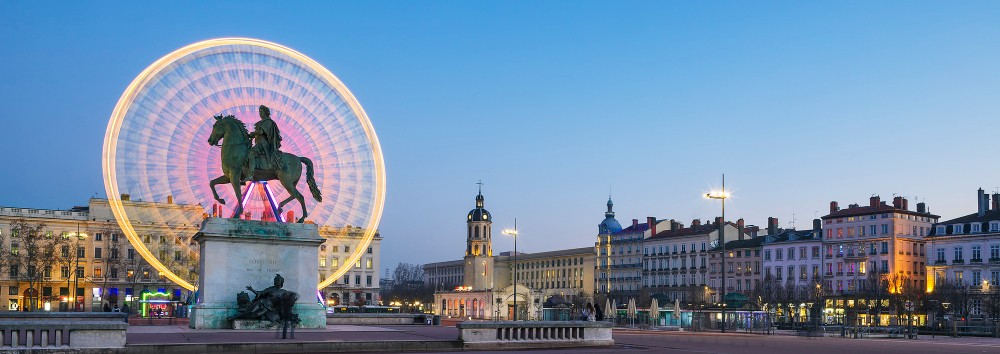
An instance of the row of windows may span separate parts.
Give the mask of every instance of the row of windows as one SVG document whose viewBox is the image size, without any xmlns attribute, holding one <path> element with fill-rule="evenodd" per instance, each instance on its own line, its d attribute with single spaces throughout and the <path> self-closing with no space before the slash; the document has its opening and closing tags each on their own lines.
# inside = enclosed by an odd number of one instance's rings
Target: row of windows
<svg viewBox="0 0 1000 354">
<path fill-rule="evenodd" d="M 965 228 L 965 224 L 952 224 L 952 234 L 961 234 L 966 233 Z M 982 223 L 970 223 L 968 233 L 978 233 L 982 232 Z M 1000 221 L 990 221 L 989 224 L 989 232 L 995 232 L 1000 231 Z M 936 235 L 947 235 L 947 225 L 938 225 L 936 228 Z"/>
<path fill-rule="evenodd" d="M 858 222 L 868 220 L 875 220 L 879 218 L 886 219 L 891 218 L 889 217 L 907 220 L 925 222 L 933 222 L 937 220 L 924 216 L 917 216 L 909 214 L 897 213 L 882 213 L 880 214 L 875 214 L 859 216 L 854 216 L 845 218 L 829 219 L 826 220 L 825 224 L 849 222 Z"/>
<path fill-rule="evenodd" d="M 365 269 L 373 269 L 373 258 L 366 258 L 364 261 L 365 265 Z M 333 256 L 330 260 L 330 267 L 339 267 L 339 258 Z M 321 256 L 319 259 L 319 263 L 320 267 L 327 267 L 327 258 Z M 355 268 L 361 268 L 362 260 L 358 259 L 355 265 Z"/>
<path fill-rule="evenodd" d="M 683 244 L 661 245 L 649 247 L 644 247 L 643 251 L 643 255 L 664 254 L 671 253 L 671 248 L 673 253 L 686 253 L 689 249 L 691 252 L 695 252 L 697 243 L 690 243 L 690 248 L 688 248 L 688 244 Z M 700 251 L 705 253 L 706 249 L 706 243 L 702 242 L 700 245 Z M 629 250 L 631 251 L 631 247 Z"/>
<path fill-rule="evenodd" d="M 774 249 L 774 260 L 780 261 L 785 259 L 790 260 L 796 260 L 796 247 L 789 247 L 786 249 Z M 798 253 L 798 259 L 806 259 L 810 254 L 808 252 L 809 248 L 805 246 L 797 247 Z M 811 249 L 811 258 L 816 259 L 820 257 L 820 246 L 813 246 Z M 768 249 L 764 251 L 764 260 L 767 261 L 772 260 L 772 249 Z"/>
<path fill-rule="evenodd" d="M 575 266 L 583 264 L 583 257 L 577 258 L 563 258 L 551 260 L 517 262 L 517 269 L 533 269 L 553 267 Z"/>
<path fill-rule="evenodd" d="M 952 246 L 953 256 L 952 261 L 965 261 L 964 254 L 965 246 Z M 971 245 L 971 261 L 982 261 L 982 245 Z M 1000 260 L 1000 245 L 990 245 L 990 260 Z M 941 247 L 936 249 L 936 262 L 945 262 L 946 247 Z"/>
</svg>

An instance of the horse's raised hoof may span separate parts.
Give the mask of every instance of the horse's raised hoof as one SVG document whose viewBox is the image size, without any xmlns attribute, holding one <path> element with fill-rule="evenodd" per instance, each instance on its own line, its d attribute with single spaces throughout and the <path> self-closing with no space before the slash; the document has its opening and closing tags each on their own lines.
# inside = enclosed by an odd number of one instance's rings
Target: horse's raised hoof
<svg viewBox="0 0 1000 354">
<path fill-rule="evenodd" d="M 225 205 L 226 203 L 224 199 L 217 199 L 217 202 L 222 205 Z"/>
</svg>

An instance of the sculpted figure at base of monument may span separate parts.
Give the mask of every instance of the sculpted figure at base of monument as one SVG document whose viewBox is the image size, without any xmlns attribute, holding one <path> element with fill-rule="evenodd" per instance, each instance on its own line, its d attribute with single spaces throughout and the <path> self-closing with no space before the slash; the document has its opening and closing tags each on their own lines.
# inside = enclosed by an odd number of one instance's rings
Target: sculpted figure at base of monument
<svg viewBox="0 0 1000 354">
<path fill-rule="evenodd" d="M 236 315 L 228 317 L 227 320 L 230 321 L 241 319 L 258 320 L 265 320 L 275 324 L 289 322 L 296 325 L 300 322 L 297 314 L 292 313 L 292 308 L 299 297 L 296 293 L 282 289 L 285 280 L 277 273 L 274 280 L 274 285 L 259 291 L 255 290 L 249 285 L 245 288 L 254 293 L 255 297 L 251 301 L 247 292 L 241 292 L 237 294 L 237 299 L 238 311 Z"/>
</svg>

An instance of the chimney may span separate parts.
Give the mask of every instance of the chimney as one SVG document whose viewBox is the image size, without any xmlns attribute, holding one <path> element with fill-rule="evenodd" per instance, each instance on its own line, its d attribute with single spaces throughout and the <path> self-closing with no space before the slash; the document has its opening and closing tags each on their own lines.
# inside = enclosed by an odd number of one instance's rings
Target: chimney
<svg viewBox="0 0 1000 354">
<path fill-rule="evenodd" d="M 638 219 L 632 219 L 632 223 L 633 229 L 637 229 L 638 227 Z"/>
<path fill-rule="evenodd" d="M 777 234 L 778 224 L 778 219 L 774 217 L 769 217 L 768 220 L 767 230 L 769 235 L 773 235 Z"/>
<path fill-rule="evenodd" d="M 130 201 L 130 195 L 128 194 L 121 194 L 121 200 L 124 201 Z"/>
<path fill-rule="evenodd" d="M 992 196 L 992 210 L 997 211 L 995 210 L 1000 210 L 1000 193 L 994 193 Z"/>
<path fill-rule="evenodd" d="M 737 224 L 739 239 L 743 240 L 746 234 L 745 223 L 745 219 L 741 218 L 737 220 Z"/>
<path fill-rule="evenodd" d="M 901 209 L 902 207 L 902 200 L 903 198 L 899 196 L 893 198 L 893 207 L 897 209 Z"/>
<path fill-rule="evenodd" d="M 870 197 L 870 206 L 873 207 L 877 207 L 880 203 L 880 197 L 877 195 Z"/>
<path fill-rule="evenodd" d="M 977 196 L 978 204 L 978 216 L 982 218 L 985 214 L 986 210 L 985 210 L 988 202 L 985 201 L 985 198 L 988 198 L 985 194 L 983 189 L 982 188 L 978 189 L 978 198 Z"/>
<path fill-rule="evenodd" d="M 821 219 L 813 219 L 813 230 L 818 231 L 820 231 L 822 228 L 822 223 Z"/>
<path fill-rule="evenodd" d="M 917 206 L 917 210 L 915 210 L 919 213 L 926 213 L 926 204 L 923 202 L 918 202 L 916 208 Z"/>
<path fill-rule="evenodd" d="M 167 204 L 173 204 L 173 197 L 172 195 L 168 195 L 167 198 Z"/>
<path fill-rule="evenodd" d="M 724 222 L 722 217 L 716 217 L 714 222 L 717 227 L 723 224 L 723 222 Z"/>
<path fill-rule="evenodd" d="M 656 233 L 656 218 L 654 217 L 647 217 L 647 223 L 649 227 L 650 233 L 651 231 L 650 235 L 655 235 Z"/>
<path fill-rule="evenodd" d="M 830 204 L 830 212 L 831 214 L 839 210 L 838 203 L 835 201 L 831 201 Z"/>
<path fill-rule="evenodd" d="M 693 219 L 691 225 L 692 228 L 696 227 L 701 226 L 701 222 L 700 219 Z"/>
<path fill-rule="evenodd" d="M 908 207 L 908 200 L 906 198 L 902 198 L 902 209 L 905 210 L 909 210 Z"/>
</svg>

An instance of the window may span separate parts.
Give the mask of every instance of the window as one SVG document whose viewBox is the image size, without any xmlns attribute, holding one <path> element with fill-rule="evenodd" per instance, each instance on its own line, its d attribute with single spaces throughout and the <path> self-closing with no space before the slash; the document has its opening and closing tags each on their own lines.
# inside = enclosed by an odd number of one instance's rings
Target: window
<svg viewBox="0 0 1000 354">
<path fill-rule="evenodd" d="M 975 246 L 972 246 L 972 260 L 981 260 L 981 246 L 977 245 L 973 245 Z"/>
<path fill-rule="evenodd" d="M 776 249 L 775 256 L 777 257 L 774 259 L 779 260 L 783 260 L 783 253 L 781 249 Z"/>
<path fill-rule="evenodd" d="M 812 249 L 812 258 L 814 259 L 818 259 L 820 256 L 820 247 L 818 246 L 813 246 Z"/>
<path fill-rule="evenodd" d="M 60 272 L 60 276 L 65 279 L 70 277 L 69 267 L 62 266 Z"/>
<path fill-rule="evenodd" d="M 887 224 L 882 224 L 882 234 L 889 234 L 889 228 L 888 230 L 889 225 Z"/>
<path fill-rule="evenodd" d="M 875 225 L 871 225 L 869 226 L 870 232 L 870 234 L 873 236 L 877 235 L 876 228 L 878 227 Z"/>
<path fill-rule="evenodd" d="M 338 245 L 334 245 L 330 247 L 332 252 L 339 252 L 339 247 Z"/>
<path fill-rule="evenodd" d="M 792 247 L 791 247 L 787 249 L 787 259 L 790 260 L 794 260 L 795 258 L 795 254 L 794 250 L 796 250 Z"/>
<path fill-rule="evenodd" d="M 371 258 L 367 258 L 365 268 L 368 269 L 372 269 L 373 267 L 373 261 Z"/>
<path fill-rule="evenodd" d="M 100 267 L 94 267 L 93 271 L 93 275 L 95 278 L 99 278 L 102 277 L 102 268 Z"/>
<path fill-rule="evenodd" d="M 361 260 L 359 260 L 361 259 L 357 260 L 356 265 L 355 263 L 355 268 L 361 268 Z"/>
<path fill-rule="evenodd" d="M 100 247 L 95 247 L 94 252 L 94 258 L 97 259 L 101 259 L 102 257 L 102 248 Z"/>
<path fill-rule="evenodd" d="M 764 260 L 771 260 L 771 250 L 765 250 L 764 253 Z"/>
<path fill-rule="evenodd" d="M 995 260 L 1000 259 L 1000 245 L 991 245 L 990 248 L 990 258 L 991 260 Z"/>
<path fill-rule="evenodd" d="M 1000 231 L 1000 221 L 991 221 L 989 224 L 989 231 L 992 232 Z"/>
<path fill-rule="evenodd" d="M 134 260 L 135 258 L 136 253 L 134 249 L 130 248 L 127 251 L 127 259 L 130 260 Z"/>
<path fill-rule="evenodd" d="M 86 258 L 85 253 L 85 248 L 83 247 L 77 247 L 77 257 L 80 258 Z"/>
<path fill-rule="evenodd" d="M 76 275 L 74 275 L 78 278 L 81 278 L 85 276 L 84 271 L 85 270 L 81 267 L 78 267 L 74 270 L 76 271 Z"/>
<path fill-rule="evenodd" d="M 881 263 L 881 273 L 888 273 L 889 271 L 888 260 L 882 260 Z"/>
<path fill-rule="evenodd" d="M 367 275 L 369 276 L 366 276 L 366 285 L 368 286 L 372 286 L 372 282 L 373 278 L 371 275 Z"/>
<path fill-rule="evenodd" d="M 888 254 L 888 242 L 886 241 L 882 241 L 881 244 L 881 254 Z"/>
<path fill-rule="evenodd" d="M 370 254 L 374 253 L 373 252 L 373 248 L 372 247 L 368 247 L 367 249 L 367 253 Z"/>
<path fill-rule="evenodd" d="M 970 280 L 974 283 L 971 284 L 974 286 L 978 286 L 982 285 L 982 283 L 981 270 L 972 270 L 972 276 Z"/>
<path fill-rule="evenodd" d="M 965 225 L 960 224 L 956 224 L 954 225 L 953 226 L 953 234 L 961 234 L 965 231 L 963 231 L 963 226 Z"/>
<path fill-rule="evenodd" d="M 350 277 L 349 275 L 345 275 L 343 279 L 343 284 L 348 285 L 350 284 Z"/>
<path fill-rule="evenodd" d="M 954 256 L 953 260 L 956 261 L 962 261 L 963 259 L 963 251 L 962 247 L 958 246 L 954 247 Z"/>
<path fill-rule="evenodd" d="M 344 251 L 345 253 L 349 253 L 350 251 L 350 246 L 344 246 Z"/>
<path fill-rule="evenodd" d="M 946 226 L 942 225 L 936 227 L 936 235 L 945 235 L 946 233 Z"/>
<path fill-rule="evenodd" d="M 18 290 L 19 290 L 18 287 L 14 286 L 10 286 L 9 288 L 8 295 L 12 296 L 16 296 L 19 295 Z"/>
<path fill-rule="evenodd" d="M 938 248 L 937 251 L 937 261 L 940 262 L 945 262 L 945 249 L 943 248 Z"/>
<path fill-rule="evenodd" d="M 359 275 L 355 275 L 355 285 L 361 285 L 361 276 Z"/>
<path fill-rule="evenodd" d="M 977 233 L 981 232 L 981 224 L 979 223 L 974 223 L 970 224 L 970 232 L 973 233 Z"/>
<path fill-rule="evenodd" d="M 322 255 L 319 259 L 319 263 L 320 267 L 326 267 L 326 258 L 323 256 Z"/>
</svg>

